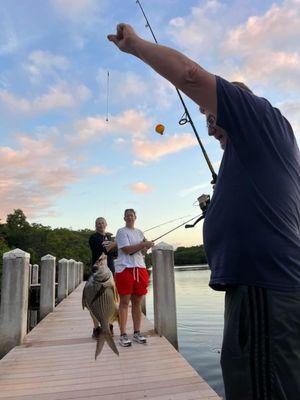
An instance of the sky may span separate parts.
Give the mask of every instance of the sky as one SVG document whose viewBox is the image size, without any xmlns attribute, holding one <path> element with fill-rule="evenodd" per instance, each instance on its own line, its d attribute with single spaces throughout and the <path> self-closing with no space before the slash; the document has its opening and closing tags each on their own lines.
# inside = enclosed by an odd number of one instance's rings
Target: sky
<svg viewBox="0 0 300 400">
<path fill-rule="evenodd" d="M 74 229 L 93 229 L 96 217 L 103 216 L 107 219 L 109 232 L 115 233 L 124 224 L 123 215 L 124 208 L 134 208 L 137 213 L 136 226 L 143 230 L 177 219 L 147 233 L 147 239 L 153 239 L 199 213 L 197 198 L 203 193 L 212 194 L 211 175 L 189 124 L 179 125 L 183 110 L 174 87 L 133 56 L 120 52 L 106 37 L 121 22 L 130 23 L 141 37 L 153 41 L 141 12 L 135 0 L 0 0 L 0 115 L 1 121 L 0 140 L 0 219 L 5 222 L 7 214 L 18 208 L 23 210 L 29 221 L 53 227 L 64 227 Z M 159 43 L 175 48 L 193 59 L 209 71 L 226 79 L 243 81 L 257 94 L 266 98 L 290 120 L 298 140 L 300 136 L 300 0 L 271 1 L 265 0 L 198 1 L 188 0 L 143 0 L 142 4 Z M 205 120 L 198 110 L 198 106 L 184 97 L 194 123 L 214 167 L 217 172 L 223 153 L 217 141 L 207 135 Z M 176 246 L 202 245 L 202 222 L 194 228 L 187 230 L 181 227 L 161 240 Z M 162 136 L 155 132 L 156 124 L 163 124 L 166 130 Z"/>
</svg>

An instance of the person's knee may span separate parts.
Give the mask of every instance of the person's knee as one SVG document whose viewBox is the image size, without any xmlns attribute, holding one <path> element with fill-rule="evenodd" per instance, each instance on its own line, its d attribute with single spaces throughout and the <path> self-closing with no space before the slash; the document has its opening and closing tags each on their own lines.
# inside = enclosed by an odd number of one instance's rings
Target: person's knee
<svg viewBox="0 0 300 400">
<path fill-rule="evenodd" d="M 122 295 L 120 298 L 120 302 L 119 307 L 124 308 L 128 308 L 130 300 L 131 299 L 126 297 L 122 298 Z"/>
<path fill-rule="evenodd" d="M 140 307 L 138 306 L 140 306 L 142 302 L 143 296 L 141 296 L 133 295 L 131 301 L 132 299 L 132 306 Z"/>
</svg>

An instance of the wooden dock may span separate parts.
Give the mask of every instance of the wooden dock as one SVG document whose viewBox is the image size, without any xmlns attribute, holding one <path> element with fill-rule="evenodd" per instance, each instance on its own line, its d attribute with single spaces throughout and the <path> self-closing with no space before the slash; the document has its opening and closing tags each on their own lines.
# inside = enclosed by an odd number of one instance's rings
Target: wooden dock
<svg viewBox="0 0 300 400">
<path fill-rule="evenodd" d="M 142 325 L 142 332 L 147 335 L 148 342 L 145 346 L 135 343 L 129 348 L 123 348 L 119 346 L 120 356 L 116 356 L 106 345 L 97 360 L 94 360 L 95 342 L 91 337 L 92 324 L 87 310 L 83 311 L 81 307 L 81 296 L 84 283 L 81 283 L 69 297 L 64 300 L 28 334 L 23 345 L 15 347 L 0 362 L 0 399 L 17 400 L 58 400 L 75 399 L 102 400 L 205 400 L 216 400 L 220 398 L 177 351 L 172 347 L 166 339 L 155 334 L 152 323 L 144 317 Z M 127 332 L 132 332 L 131 324 Z M 116 332 L 116 342 L 118 337 L 118 332 Z"/>
</svg>

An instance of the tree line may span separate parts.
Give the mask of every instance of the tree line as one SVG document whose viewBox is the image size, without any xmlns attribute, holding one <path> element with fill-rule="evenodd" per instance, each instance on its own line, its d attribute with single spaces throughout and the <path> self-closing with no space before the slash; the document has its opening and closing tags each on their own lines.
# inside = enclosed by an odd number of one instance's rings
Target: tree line
<svg viewBox="0 0 300 400">
<path fill-rule="evenodd" d="M 94 231 L 89 229 L 73 230 L 65 228 L 54 228 L 35 223 L 29 223 L 25 215 L 21 209 L 17 209 L 12 213 L 7 216 L 6 223 L 0 223 L 0 283 L 1 279 L 3 257 L 3 253 L 13 249 L 18 248 L 30 253 L 30 260 L 31 264 L 39 264 L 42 256 L 49 254 L 55 256 L 57 260 L 62 258 L 71 259 L 84 262 L 85 267 L 85 278 L 89 275 L 91 266 L 91 254 L 88 242 L 89 237 Z M 178 247 L 174 254 L 174 259 L 175 265 L 188 265 L 205 264 L 206 260 L 203 245 L 199 246 L 185 247 Z M 151 257 L 148 253 L 146 257 L 146 265 L 151 266 Z"/>
</svg>

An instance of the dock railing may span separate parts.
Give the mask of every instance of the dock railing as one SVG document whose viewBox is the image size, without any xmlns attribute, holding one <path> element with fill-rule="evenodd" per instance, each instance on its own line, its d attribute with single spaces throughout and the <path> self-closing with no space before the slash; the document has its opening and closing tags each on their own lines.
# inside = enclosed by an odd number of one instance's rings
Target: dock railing
<svg viewBox="0 0 300 400">
<path fill-rule="evenodd" d="M 30 254 L 18 249 L 3 254 L 3 268 L 0 313 L 0 357 L 17 345 L 22 344 L 27 333 L 41 320 L 54 310 L 55 306 L 70 294 L 83 280 L 83 263 L 79 261 L 62 259 L 56 263 L 56 257 L 49 254 L 42 257 L 40 265 L 30 263 Z M 175 283 L 174 274 L 174 252 L 173 247 L 165 243 L 160 243 L 152 248 L 152 258 L 154 321 L 154 329 L 160 335 L 165 337 L 178 350 Z M 146 313 L 145 301 L 143 307 L 143 312 Z"/>
<path fill-rule="evenodd" d="M 42 257 L 40 266 L 36 264 L 30 265 L 30 254 L 25 252 L 20 249 L 15 249 L 3 254 L 3 263 L 0 314 L 0 358 L 17 345 L 22 344 L 25 337 L 29 330 L 33 328 L 37 323 L 47 315 L 54 310 L 55 305 L 65 298 L 83 281 L 83 263 L 72 260 L 63 259 L 58 261 L 58 266 L 56 266 L 56 258 L 49 254 Z M 35 303 L 35 307 L 32 307 L 32 303 Z"/>
</svg>

